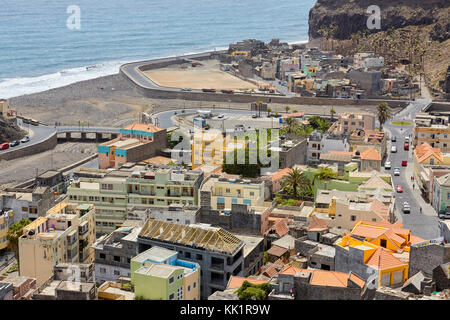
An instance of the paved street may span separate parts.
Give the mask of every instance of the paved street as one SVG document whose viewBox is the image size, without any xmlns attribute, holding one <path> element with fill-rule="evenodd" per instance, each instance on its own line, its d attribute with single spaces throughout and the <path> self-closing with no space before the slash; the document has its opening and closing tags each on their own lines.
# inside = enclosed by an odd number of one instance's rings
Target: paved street
<svg viewBox="0 0 450 320">
<path fill-rule="evenodd" d="M 404 141 L 406 136 L 412 137 L 414 124 L 406 127 L 391 125 L 391 121 L 402 120 L 413 122 L 416 113 L 421 111 L 431 101 L 428 99 L 422 99 L 414 101 L 406 108 L 396 115 L 390 121 L 384 125 L 384 129 L 389 132 L 388 153 L 388 160 L 392 165 L 392 169 L 384 171 L 392 174 L 393 183 L 395 188 L 400 184 L 403 188 L 403 193 L 396 193 L 396 201 L 395 203 L 396 215 L 403 224 L 405 228 L 411 229 L 413 234 L 426 239 L 436 238 L 440 236 L 440 223 L 437 214 L 431 206 L 424 201 L 416 185 L 413 190 L 411 178 L 413 174 L 413 166 L 412 145 L 409 151 L 404 151 Z M 411 206 L 411 214 L 405 214 L 402 212 L 403 204 L 406 200 Z M 393 171 L 394 167 L 401 167 L 401 176 L 394 176 Z M 397 153 L 390 153 L 391 144 L 397 146 Z M 407 167 L 402 167 L 400 163 L 404 160 L 408 161 Z M 390 142 L 390 136 L 396 136 L 397 142 Z M 419 211 L 422 207 L 422 213 Z"/>
</svg>

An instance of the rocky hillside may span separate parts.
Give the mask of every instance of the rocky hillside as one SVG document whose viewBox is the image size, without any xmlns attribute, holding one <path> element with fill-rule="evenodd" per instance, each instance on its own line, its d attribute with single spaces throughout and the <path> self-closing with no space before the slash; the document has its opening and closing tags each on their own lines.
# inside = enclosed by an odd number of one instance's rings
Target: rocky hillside
<svg viewBox="0 0 450 320">
<path fill-rule="evenodd" d="M 450 23 L 449 19 L 450 7 L 450 0 L 317 0 L 317 2 L 310 12 L 309 17 L 309 38 L 313 39 L 321 37 L 321 29 L 326 28 L 330 28 L 333 24 L 337 25 L 337 29 L 334 33 L 333 38 L 341 40 L 350 39 L 353 34 L 367 30 L 367 22 L 369 14 L 366 13 L 368 7 L 372 5 L 378 5 L 381 10 L 381 31 L 385 31 L 391 28 L 397 29 L 408 26 L 433 25 L 430 35 L 433 40 L 442 42 L 450 38 Z M 372 33 L 377 30 L 369 30 Z"/>
<path fill-rule="evenodd" d="M 22 130 L 13 122 L 9 120 L 4 119 L 1 115 L 0 117 L 0 143 L 6 142 L 10 142 L 15 140 L 19 140 L 23 138 L 26 134 L 26 132 Z"/>
</svg>

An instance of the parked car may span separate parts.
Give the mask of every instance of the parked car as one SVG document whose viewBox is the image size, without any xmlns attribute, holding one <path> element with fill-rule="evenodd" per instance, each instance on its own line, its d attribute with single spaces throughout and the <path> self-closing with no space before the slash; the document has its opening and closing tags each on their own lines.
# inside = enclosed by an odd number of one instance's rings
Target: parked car
<svg viewBox="0 0 450 320">
<path fill-rule="evenodd" d="M 25 143 L 30 141 L 30 140 L 29 136 L 25 136 L 21 141 L 21 143 Z"/>
<path fill-rule="evenodd" d="M 15 140 L 17 141 L 13 141 L 10 143 L 10 147 L 14 147 L 19 145 L 20 143 L 20 141 Z"/>
<path fill-rule="evenodd" d="M 403 191 L 403 189 L 401 185 L 398 185 L 396 189 L 396 190 L 398 193 L 402 193 Z"/>
<path fill-rule="evenodd" d="M 398 167 L 394 167 L 394 176 L 400 176 L 400 168 Z"/>
<path fill-rule="evenodd" d="M 409 150 L 409 143 L 405 142 L 404 145 L 404 150 Z"/>
<path fill-rule="evenodd" d="M 403 213 L 408 214 L 410 213 L 411 208 L 408 202 L 405 201 L 403 205 Z"/>
<path fill-rule="evenodd" d="M 443 211 L 439 211 L 438 216 L 441 219 L 450 219 L 450 212 Z"/>
<path fill-rule="evenodd" d="M 224 116 L 224 114 L 219 114 L 218 117 L 220 119 L 222 119 Z"/>
<path fill-rule="evenodd" d="M 396 136 L 392 136 L 391 138 L 391 142 L 396 142 Z"/>
<path fill-rule="evenodd" d="M 9 148 L 10 146 L 10 144 L 8 143 L 4 143 L 0 144 L 0 150 L 5 150 Z"/>
<path fill-rule="evenodd" d="M 407 135 L 404 139 L 405 143 L 407 142 L 408 144 L 410 141 L 410 139 Z"/>
<path fill-rule="evenodd" d="M 192 91 L 192 89 L 190 88 L 183 88 L 182 91 Z"/>
<path fill-rule="evenodd" d="M 392 146 L 391 149 L 391 153 L 396 153 L 397 151 L 397 150 L 396 146 Z"/>
<path fill-rule="evenodd" d="M 254 115 L 253 113 L 252 118 L 257 118 L 259 116 L 255 114 Z"/>
<path fill-rule="evenodd" d="M 403 166 L 407 166 L 407 160 L 403 160 L 401 164 Z"/>
<path fill-rule="evenodd" d="M 392 169 L 391 168 L 391 163 L 392 162 L 388 161 L 384 164 L 386 165 L 384 166 L 386 170 Z"/>
</svg>

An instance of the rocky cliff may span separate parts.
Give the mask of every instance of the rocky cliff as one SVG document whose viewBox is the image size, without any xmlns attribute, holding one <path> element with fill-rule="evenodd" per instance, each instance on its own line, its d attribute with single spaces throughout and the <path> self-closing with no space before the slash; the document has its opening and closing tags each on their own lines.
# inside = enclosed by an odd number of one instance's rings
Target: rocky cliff
<svg viewBox="0 0 450 320">
<path fill-rule="evenodd" d="M 350 39 L 352 34 L 368 30 L 367 26 L 367 22 L 369 15 L 366 11 L 369 6 L 376 5 L 380 7 L 381 11 L 381 32 L 392 28 L 402 28 L 407 26 L 430 25 L 435 25 L 430 33 L 431 39 L 442 42 L 450 38 L 450 24 L 449 20 L 450 4 L 450 0 L 317 0 L 317 2 L 311 10 L 309 14 L 309 38 L 313 39 L 321 37 L 319 30 L 322 28 L 329 28 L 335 23 L 338 27 L 337 31 L 332 38 L 341 40 Z M 371 33 L 377 30 L 369 30 Z"/>
<path fill-rule="evenodd" d="M 14 140 L 19 140 L 23 138 L 25 136 L 26 132 L 21 129 L 16 125 L 13 121 L 4 119 L 1 115 L 0 117 L 0 143 L 6 142 L 10 142 Z"/>
</svg>

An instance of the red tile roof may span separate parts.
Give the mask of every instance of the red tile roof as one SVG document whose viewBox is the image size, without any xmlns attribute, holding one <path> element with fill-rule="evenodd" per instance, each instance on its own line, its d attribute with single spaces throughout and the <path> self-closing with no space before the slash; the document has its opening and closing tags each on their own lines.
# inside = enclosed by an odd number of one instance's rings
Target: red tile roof
<svg viewBox="0 0 450 320">
<path fill-rule="evenodd" d="M 308 231 L 320 231 L 324 230 L 328 228 L 328 225 L 326 221 L 319 218 L 315 216 L 314 215 L 310 221 L 308 228 Z"/>
<path fill-rule="evenodd" d="M 364 160 L 381 161 L 381 155 L 376 150 L 372 148 L 369 148 L 364 151 L 360 153 L 361 159 Z"/>
<path fill-rule="evenodd" d="M 267 266 L 262 273 L 264 275 L 270 278 L 274 278 L 274 277 L 278 276 L 278 273 L 274 266 L 272 264 L 268 266 Z"/>
<path fill-rule="evenodd" d="M 281 169 L 269 175 L 270 176 L 272 181 L 278 181 L 282 179 L 285 176 L 292 172 L 292 169 L 290 168 L 283 168 L 285 169 Z"/>
<path fill-rule="evenodd" d="M 150 132 L 157 132 L 165 129 L 163 129 L 153 125 L 137 123 L 133 123 L 133 124 L 127 126 L 123 129 L 130 130 L 134 130 Z"/>
<path fill-rule="evenodd" d="M 367 260 L 366 265 L 370 266 L 375 267 L 380 270 L 382 270 L 400 266 L 403 266 L 408 263 L 406 263 L 393 256 L 393 254 L 387 249 L 380 247 L 372 254 L 372 256 Z"/>
<path fill-rule="evenodd" d="M 267 251 L 267 253 L 276 257 L 280 257 L 284 255 L 288 250 L 289 249 L 284 248 L 274 245 Z"/>
<path fill-rule="evenodd" d="M 360 278 L 353 274 L 350 275 L 346 273 L 340 272 L 320 270 L 314 270 L 309 284 L 322 286 L 343 287 L 347 287 L 349 278 L 358 285 L 362 288 L 366 282 Z"/>
</svg>

